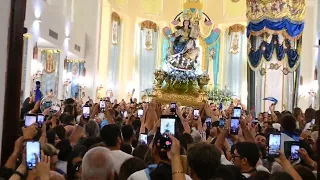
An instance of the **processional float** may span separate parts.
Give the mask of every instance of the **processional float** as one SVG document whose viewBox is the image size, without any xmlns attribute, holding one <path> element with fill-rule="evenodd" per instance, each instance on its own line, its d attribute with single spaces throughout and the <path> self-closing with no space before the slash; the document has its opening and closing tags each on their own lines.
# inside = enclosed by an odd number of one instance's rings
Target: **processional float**
<svg viewBox="0 0 320 180">
<path fill-rule="evenodd" d="M 163 103 L 178 102 L 182 105 L 189 106 L 198 106 L 203 102 L 207 100 L 207 86 L 210 79 L 206 69 L 208 65 L 208 59 L 215 55 L 213 47 L 219 36 L 220 30 L 218 29 L 213 29 L 214 26 L 210 19 L 202 10 L 202 4 L 200 0 L 188 0 L 184 5 L 184 10 L 177 15 L 168 27 L 163 28 L 163 34 L 169 43 L 167 48 L 162 48 L 163 51 L 166 51 L 166 54 L 162 61 L 161 69 L 155 71 L 154 76 L 155 74 L 156 85 L 153 91 L 153 99 L 159 102 Z M 201 51 L 199 46 L 201 46 Z"/>
</svg>

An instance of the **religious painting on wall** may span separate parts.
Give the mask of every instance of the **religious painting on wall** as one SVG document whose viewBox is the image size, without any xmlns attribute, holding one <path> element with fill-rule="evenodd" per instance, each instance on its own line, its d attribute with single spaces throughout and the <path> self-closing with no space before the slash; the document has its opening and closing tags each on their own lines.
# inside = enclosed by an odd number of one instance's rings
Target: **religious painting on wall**
<svg viewBox="0 0 320 180">
<path fill-rule="evenodd" d="M 59 65 L 60 55 L 60 51 L 56 50 L 41 50 L 41 61 L 43 68 L 43 74 L 41 78 L 41 90 L 44 95 L 44 96 L 51 95 L 57 96 L 58 94 L 59 73 Z"/>
</svg>

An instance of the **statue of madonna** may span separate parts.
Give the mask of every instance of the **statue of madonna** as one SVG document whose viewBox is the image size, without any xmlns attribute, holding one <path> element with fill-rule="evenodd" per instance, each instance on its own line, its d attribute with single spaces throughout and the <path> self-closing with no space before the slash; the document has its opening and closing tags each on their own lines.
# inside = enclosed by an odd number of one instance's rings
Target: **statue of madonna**
<svg viewBox="0 0 320 180">
<path fill-rule="evenodd" d="M 171 55 L 180 55 L 187 61 L 192 62 L 190 63 L 194 63 L 198 62 L 196 60 L 198 56 L 199 52 L 199 48 L 196 47 L 195 38 L 190 37 L 191 29 L 190 21 L 188 20 L 184 20 L 183 22 L 183 26 L 177 26 L 176 29 L 177 29 L 174 33 L 169 36 L 174 38 L 174 39 L 172 48 L 170 52 Z"/>
</svg>

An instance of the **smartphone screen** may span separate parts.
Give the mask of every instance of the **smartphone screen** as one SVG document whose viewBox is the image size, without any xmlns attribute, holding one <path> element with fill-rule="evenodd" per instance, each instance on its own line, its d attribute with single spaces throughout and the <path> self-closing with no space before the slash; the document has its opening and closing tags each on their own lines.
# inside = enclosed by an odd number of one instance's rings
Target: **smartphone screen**
<svg viewBox="0 0 320 180">
<path fill-rule="evenodd" d="M 147 145 L 147 134 L 140 134 L 140 140 L 141 144 L 143 144 Z"/>
<path fill-rule="evenodd" d="M 101 112 L 105 112 L 106 106 L 106 102 L 104 101 L 100 101 L 100 110 Z"/>
<path fill-rule="evenodd" d="M 238 117 L 232 117 L 231 122 L 230 134 L 237 135 L 238 135 L 240 121 Z"/>
<path fill-rule="evenodd" d="M 169 137 L 169 135 L 174 135 L 175 133 L 175 118 L 173 117 L 161 117 L 160 120 L 160 132 L 162 136 L 162 138 L 160 142 L 160 145 L 165 149 L 170 149 L 172 143 Z"/>
<path fill-rule="evenodd" d="M 221 128 L 225 126 L 225 119 L 221 118 L 219 120 L 219 127 Z"/>
<path fill-rule="evenodd" d="M 241 108 L 239 107 L 234 107 L 234 112 L 233 117 L 241 117 Z"/>
<path fill-rule="evenodd" d="M 193 113 L 194 117 L 195 120 L 199 118 L 199 109 L 194 109 Z"/>
<path fill-rule="evenodd" d="M 160 132 L 163 136 L 168 137 L 170 135 L 174 135 L 175 133 L 175 118 L 161 118 L 160 127 Z"/>
<path fill-rule="evenodd" d="M 312 119 L 311 124 L 311 125 L 315 125 L 315 119 Z"/>
<path fill-rule="evenodd" d="M 37 115 L 33 114 L 26 114 L 25 117 L 25 127 L 27 127 L 37 122 Z"/>
<path fill-rule="evenodd" d="M 37 119 L 37 123 L 39 128 L 41 128 L 44 122 L 44 115 L 42 114 L 38 114 Z"/>
<path fill-rule="evenodd" d="M 140 119 L 143 115 L 144 114 L 143 109 L 138 109 L 138 116 Z"/>
<path fill-rule="evenodd" d="M 90 115 L 90 107 L 88 106 L 84 106 L 83 109 L 83 118 L 88 119 L 89 119 Z"/>
<path fill-rule="evenodd" d="M 176 103 L 171 103 L 170 106 L 170 111 L 172 112 L 176 112 Z"/>
<path fill-rule="evenodd" d="M 35 168 L 36 164 L 36 159 L 35 154 L 36 154 L 38 158 L 38 162 L 40 162 L 40 143 L 38 141 L 32 142 L 34 141 L 27 141 L 26 146 L 26 158 L 27 168 L 30 170 L 34 168 Z"/>
<path fill-rule="evenodd" d="M 207 117 L 205 121 L 206 125 L 207 128 L 211 128 L 212 124 L 212 122 L 211 117 Z"/>
<path fill-rule="evenodd" d="M 277 151 L 280 151 L 281 143 L 281 134 L 270 134 L 269 137 L 269 150 L 268 154 L 272 157 L 276 157 L 280 155 L 279 154 Z"/>
<path fill-rule="evenodd" d="M 290 159 L 294 161 L 298 160 L 299 158 L 299 154 L 298 149 L 299 151 L 300 147 L 298 144 L 293 144 L 291 147 Z"/>
</svg>

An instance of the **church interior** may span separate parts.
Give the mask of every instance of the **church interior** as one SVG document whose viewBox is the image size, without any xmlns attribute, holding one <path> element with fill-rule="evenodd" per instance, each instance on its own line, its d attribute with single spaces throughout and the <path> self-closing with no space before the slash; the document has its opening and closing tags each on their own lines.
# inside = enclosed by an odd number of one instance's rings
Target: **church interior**
<svg viewBox="0 0 320 180">
<path fill-rule="evenodd" d="M 89 102 L 98 103 L 105 99 L 115 102 L 126 101 L 150 102 L 155 100 L 166 105 L 176 101 L 179 106 L 198 107 L 203 103 L 213 104 L 224 110 L 232 103 L 241 104 L 247 111 L 269 112 L 272 105 L 279 112 L 292 111 L 298 106 L 304 111 L 308 108 L 319 109 L 320 63 L 320 0 L 314 0 L 11 0 L 5 0 L 0 7 L 0 20 L 4 25 L 0 27 L 0 85 L 0 138 L 10 134 L 10 130 L 3 128 L 15 126 L 8 120 L 12 113 L 18 124 L 18 116 L 17 108 L 22 106 L 25 99 L 32 96 L 38 98 L 53 97 L 61 102 L 72 97 L 76 102 Z M 23 40 L 19 35 L 23 35 Z"/>
<path fill-rule="evenodd" d="M 317 42 L 318 32 L 316 1 L 308 0 L 306 4 L 300 4 L 293 8 L 304 13 L 291 17 L 305 26 L 293 35 L 289 32 L 261 29 L 253 24 L 262 19 L 262 9 L 257 1 L 233 0 L 218 1 L 204 0 L 177 0 L 173 1 L 165 0 L 95 0 L 88 2 L 84 0 L 35 0 L 26 2 L 26 17 L 24 25 L 27 31 L 24 35 L 22 85 L 23 94 L 22 99 L 28 97 L 33 91 L 37 80 L 42 81 L 41 90 L 45 95 L 54 94 L 58 99 L 75 98 L 88 98 L 96 100 L 111 96 L 115 99 L 123 99 L 128 100 L 132 91 L 136 92 L 134 96 L 140 100 L 145 100 L 160 92 L 155 90 L 155 86 L 174 88 L 164 80 L 159 80 L 159 74 L 171 72 L 168 76 L 161 78 L 167 78 L 181 68 L 185 70 L 186 79 L 179 77 L 171 80 L 186 94 L 182 87 L 181 82 L 191 81 L 200 75 L 208 79 L 204 86 L 206 94 L 197 96 L 199 102 L 208 93 L 212 95 L 221 92 L 230 93 L 246 105 L 261 110 L 265 110 L 270 106 L 262 98 L 273 97 L 278 100 L 277 109 L 281 110 L 290 109 L 297 105 L 306 108 L 310 106 L 318 107 L 318 99 L 316 95 L 318 90 L 317 72 L 318 54 Z M 178 32 L 177 27 L 182 27 L 184 22 L 190 19 L 189 30 L 198 37 L 193 38 L 194 49 L 183 62 L 168 56 L 177 52 L 171 52 L 176 39 L 171 35 Z M 183 99 L 188 103 L 194 96 L 176 96 L 169 92 L 174 98 Z M 290 54 L 286 56 L 287 46 L 282 43 L 292 43 Z M 257 49 L 267 49 L 259 55 Z M 275 45 L 278 39 L 282 44 Z M 269 10 L 277 6 L 276 2 Z M 161 97 L 167 96 L 160 93 Z M 257 14 L 260 8 L 261 12 Z"/>
</svg>

